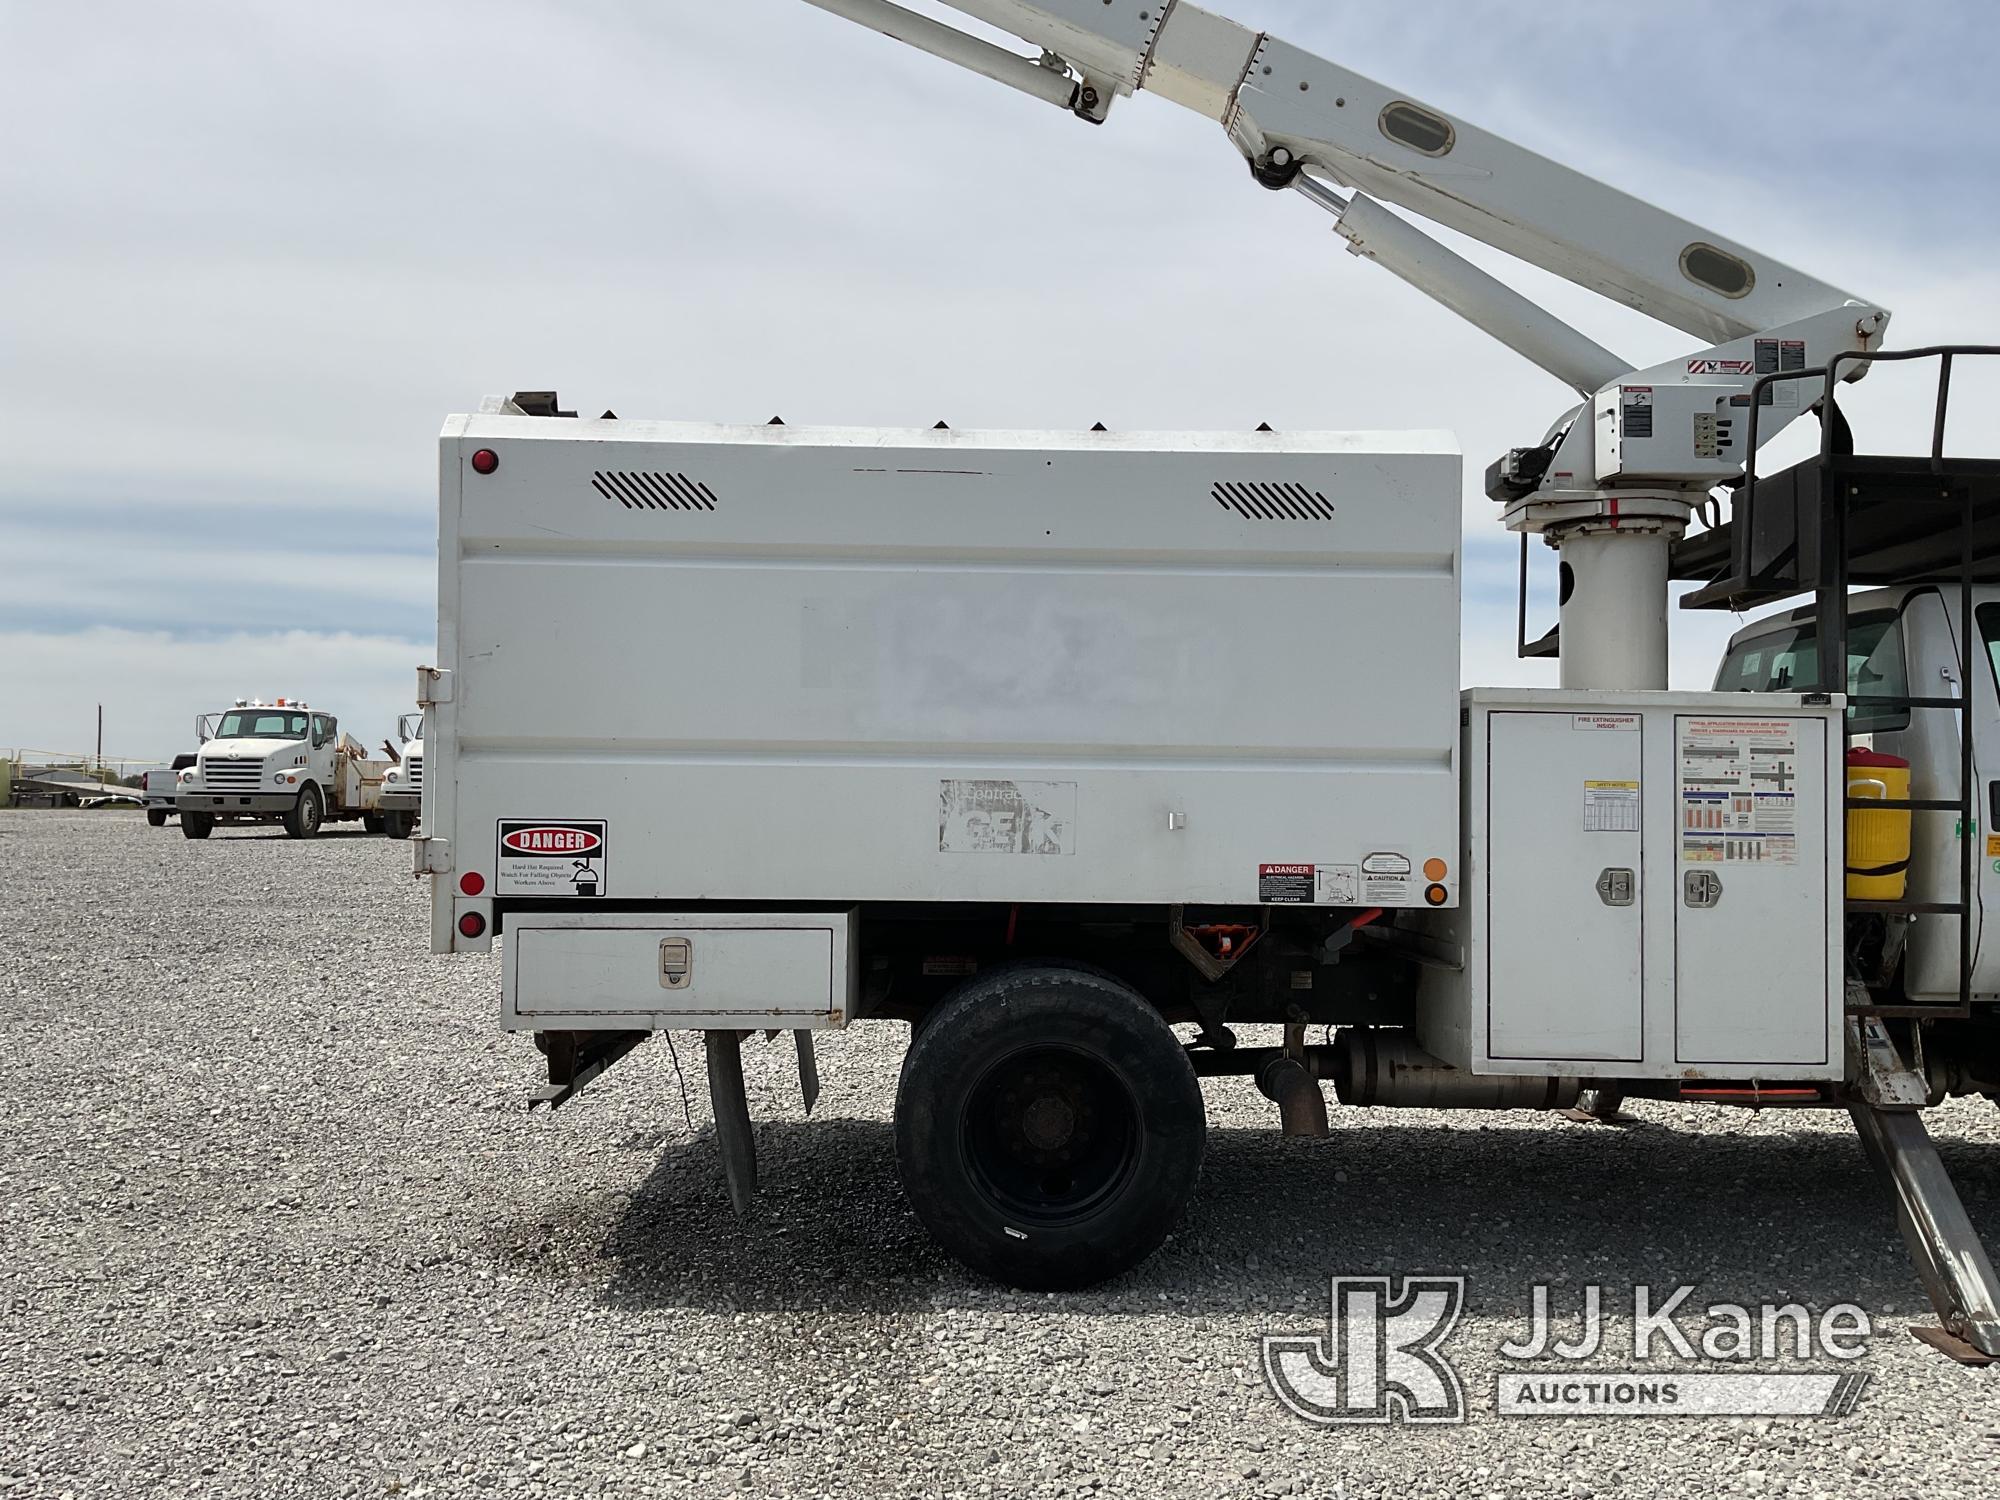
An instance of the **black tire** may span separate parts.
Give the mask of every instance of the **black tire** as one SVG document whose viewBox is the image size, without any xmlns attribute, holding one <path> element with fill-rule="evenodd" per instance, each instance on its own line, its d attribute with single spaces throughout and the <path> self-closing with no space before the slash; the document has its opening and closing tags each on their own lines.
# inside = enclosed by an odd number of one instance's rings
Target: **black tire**
<svg viewBox="0 0 2000 1500">
<path fill-rule="evenodd" d="M 294 808 L 284 814 L 283 825 L 287 835 L 296 839 L 311 839 L 319 833 L 324 819 L 324 802 L 318 786 L 309 782 L 301 791 Z"/>
<path fill-rule="evenodd" d="M 214 817 L 210 814 L 195 812 L 183 812 L 180 816 L 181 830 L 186 839 L 208 839 L 214 827 Z"/>
<path fill-rule="evenodd" d="M 146 820 L 150 826 L 156 828 L 163 827 L 167 821 L 168 815 L 167 810 L 154 808 L 146 811 Z"/>
<path fill-rule="evenodd" d="M 391 840 L 407 840 L 413 832 L 416 822 L 416 815 L 406 812 L 393 812 L 382 815 L 382 830 Z"/>
<path fill-rule="evenodd" d="M 364 832 L 371 835 L 379 835 L 383 833 L 385 828 L 384 817 L 379 814 L 363 814 L 361 819 Z"/>
<path fill-rule="evenodd" d="M 941 1003 L 916 1034 L 904 1062 L 894 1113 L 898 1163 L 904 1190 L 921 1220 L 944 1248 L 973 1269 L 1017 1288 L 1066 1291 L 1099 1283 L 1145 1260 L 1166 1237 L 1194 1189 L 1205 1145 L 1205 1112 L 1198 1082 L 1178 1041 L 1160 1014 L 1138 994 L 1113 979 L 1078 967 L 1014 966 L 972 979 Z"/>
</svg>

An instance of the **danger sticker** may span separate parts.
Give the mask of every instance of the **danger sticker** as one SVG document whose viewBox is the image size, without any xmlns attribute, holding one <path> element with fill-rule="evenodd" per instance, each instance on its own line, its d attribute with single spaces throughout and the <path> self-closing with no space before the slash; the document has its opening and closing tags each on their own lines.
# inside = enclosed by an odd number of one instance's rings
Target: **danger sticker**
<svg viewBox="0 0 2000 1500">
<path fill-rule="evenodd" d="M 1263 864 L 1259 866 L 1259 902 L 1266 904 L 1314 905 L 1316 865 L 1309 863 L 1295 864 Z"/>
<path fill-rule="evenodd" d="M 494 895 L 599 898 L 607 892 L 607 823 L 600 820 L 501 820 L 498 825 Z"/>
</svg>

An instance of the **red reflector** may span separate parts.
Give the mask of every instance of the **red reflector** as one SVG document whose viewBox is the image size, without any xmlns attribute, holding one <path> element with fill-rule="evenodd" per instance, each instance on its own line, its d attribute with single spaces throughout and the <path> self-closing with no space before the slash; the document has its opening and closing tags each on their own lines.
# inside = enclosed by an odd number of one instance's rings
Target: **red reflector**
<svg viewBox="0 0 2000 1500">
<path fill-rule="evenodd" d="M 467 872 L 461 878 L 459 884 L 461 892 L 465 895 L 471 897 L 479 896 L 485 888 L 484 876 L 477 872 Z"/>
<path fill-rule="evenodd" d="M 475 471 L 483 475 L 489 475 L 495 472 L 499 465 L 499 457 L 492 449 L 481 449 L 474 452 L 471 458 L 471 464 Z"/>
<path fill-rule="evenodd" d="M 461 934 L 468 938 L 477 938 L 483 935 L 486 929 L 486 920 L 480 913 L 468 912 L 459 918 L 458 927 Z"/>
</svg>

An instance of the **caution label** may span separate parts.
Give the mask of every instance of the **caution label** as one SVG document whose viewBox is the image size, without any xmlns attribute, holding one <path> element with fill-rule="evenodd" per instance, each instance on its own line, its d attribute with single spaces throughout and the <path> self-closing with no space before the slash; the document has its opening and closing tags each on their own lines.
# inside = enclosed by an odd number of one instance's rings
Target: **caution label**
<svg viewBox="0 0 2000 1500">
<path fill-rule="evenodd" d="M 608 867 L 608 824 L 601 820 L 502 820 L 498 822 L 494 895 L 591 898 L 607 895 Z"/>
<path fill-rule="evenodd" d="M 1362 862 L 1363 902 L 1371 906 L 1398 906 L 1415 905 L 1412 886 L 1414 875 L 1413 863 L 1407 853 L 1399 850 L 1382 850 L 1367 855 Z"/>
</svg>

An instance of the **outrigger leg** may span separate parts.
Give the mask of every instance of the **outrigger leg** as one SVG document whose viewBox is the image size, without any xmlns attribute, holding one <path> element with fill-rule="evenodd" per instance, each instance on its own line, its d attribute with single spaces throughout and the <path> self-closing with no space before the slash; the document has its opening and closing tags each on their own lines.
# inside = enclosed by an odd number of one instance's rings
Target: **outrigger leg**
<svg viewBox="0 0 2000 1500">
<path fill-rule="evenodd" d="M 1879 1020 L 1850 1020 L 1849 1048 L 1859 1048 L 1863 1062 L 1859 1095 L 1848 1106 L 1865 1152 L 1894 1195 L 1899 1229 L 1943 1327 L 1914 1329 L 1915 1336 L 1964 1364 L 1984 1365 L 2000 1360 L 2000 1282 L 1919 1113 L 1927 1095 L 1921 1081 L 1904 1065 Z"/>
</svg>

